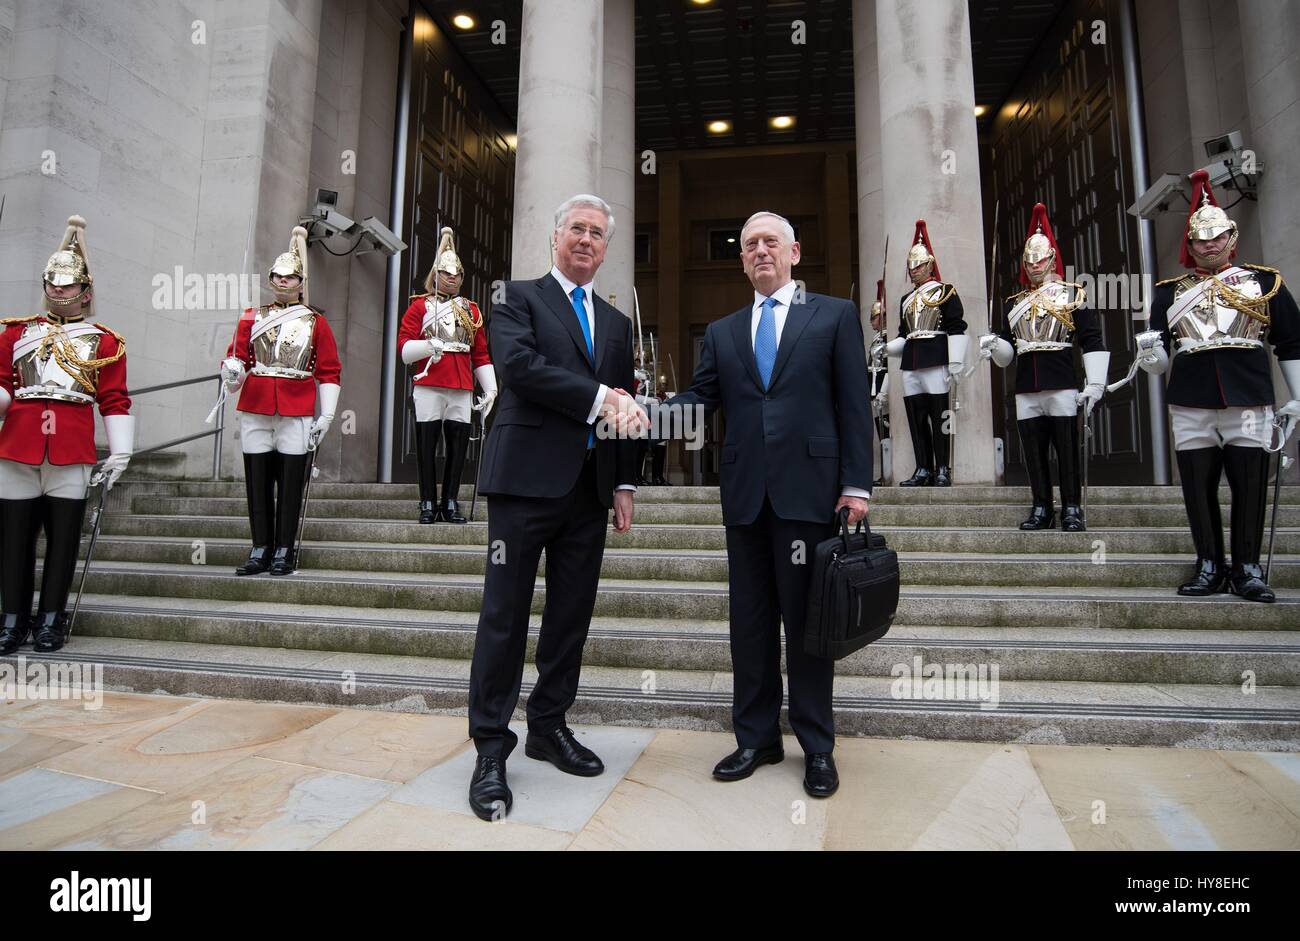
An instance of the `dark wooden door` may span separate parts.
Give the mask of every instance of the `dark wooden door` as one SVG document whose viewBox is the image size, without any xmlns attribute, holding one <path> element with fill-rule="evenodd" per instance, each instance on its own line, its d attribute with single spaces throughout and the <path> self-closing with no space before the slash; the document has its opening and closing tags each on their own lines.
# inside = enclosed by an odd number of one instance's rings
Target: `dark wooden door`
<svg viewBox="0 0 1300 941">
<path fill-rule="evenodd" d="M 407 27 L 415 38 L 411 53 L 410 135 L 408 140 L 405 227 L 403 237 L 411 248 L 403 256 L 401 282 L 410 294 L 424 293 L 424 279 L 434 262 L 442 226 L 450 226 L 455 231 L 456 249 L 466 270 L 461 294 L 477 303 L 487 319 L 491 316 L 494 283 L 500 284 L 509 277 L 515 151 L 512 146 L 513 123 L 502 112 L 442 30 L 421 4 L 415 3 Z M 394 481 L 414 481 L 416 472 L 410 370 L 399 361 L 395 436 Z M 477 447 L 472 447 L 463 480 L 471 481 L 476 472 Z M 409 299 L 402 297 L 399 307 L 404 312 Z"/>
<path fill-rule="evenodd" d="M 1110 380 L 1121 378 L 1131 364 L 1143 293 L 1136 221 L 1124 211 L 1134 198 L 1117 5 L 1109 0 L 1075 0 L 1062 11 L 1032 64 L 994 122 L 989 153 L 994 192 L 1001 202 L 995 294 L 1000 299 L 1021 290 L 1017 278 L 1032 205 L 1039 200 L 1047 205 L 1069 279 L 1084 282 L 1101 317 L 1104 340 L 1111 353 Z M 1106 395 L 1093 417 L 1094 439 L 1090 483 L 1127 484 L 1150 483 L 1153 471 L 1147 430 L 1145 382 L 1138 380 L 1115 394 Z M 994 368 L 995 420 L 1007 444 L 1007 482 L 1025 482 L 1023 456 L 1015 421 L 1014 389 L 1011 373 Z M 1001 325 L 1001 302 L 994 308 L 994 326 Z"/>
</svg>

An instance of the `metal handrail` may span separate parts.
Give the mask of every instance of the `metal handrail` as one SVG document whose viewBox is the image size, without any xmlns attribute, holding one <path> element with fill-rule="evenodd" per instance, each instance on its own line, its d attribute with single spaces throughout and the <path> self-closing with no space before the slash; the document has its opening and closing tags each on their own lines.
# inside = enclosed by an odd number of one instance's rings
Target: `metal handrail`
<svg viewBox="0 0 1300 941">
<path fill-rule="evenodd" d="M 215 427 L 213 429 L 174 439 L 144 449 L 136 450 L 133 454 L 133 458 L 163 450 L 214 435 L 212 474 L 211 479 L 215 481 L 220 479 L 225 409 L 218 410 Z M 222 377 L 217 373 L 128 391 L 128 396 L 133 397 L 213 381 L 217 382 L 217 392 L 220 396 Z"/>
</svg>

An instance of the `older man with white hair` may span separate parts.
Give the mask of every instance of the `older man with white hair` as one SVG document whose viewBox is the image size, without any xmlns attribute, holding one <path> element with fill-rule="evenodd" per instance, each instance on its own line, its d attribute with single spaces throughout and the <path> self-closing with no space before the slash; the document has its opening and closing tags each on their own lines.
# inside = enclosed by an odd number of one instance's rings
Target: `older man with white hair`
<svg viewBox="0 0 1300 941">
<path fill-rule="evenodd" d="M 541 552 L 547 553 L 546 596 L 536 653 L 537 679 L 527 703 L 526 755 L 574 775 L 595 776 L 605 770 L 598 756 L 579 742 L 564 720 L 576 697 L 583 649 L 595 602 L 610 508 L 614 509 L 615 531 L 628 532 L 632 523 L 637 441 L 597 433 L 599 419 L 640 413 L 627 391 L 634 387 L 633 343 L 631 322 L 597 295 L 593 282 L 614 232 L 614 216 L 606 201 L 583 193 L 566 200 L 556 211 L 553 235 L 554 267 L 539 279 L 507 282 L 504 301 L 493 307 L 488 326 L 493 361 L 501 380 L 496 416 L 485 443 L 479 491 L 488 501 L 488 562 L 470 678 L 469 731 L 479 754 L 468 794 L 472 810 L 483 820 L 500 819 L 513 804 L 504 766 L 518 738 L 508 727 L 520 693 L 532 597 Z"/>
<path fill-rule="evenodd" d="M 676 407 L 721 408 L 726 416 L 726 435 L 721 456 L 720 486 L 729 566 L 730 637 L 733 668 L 733 723 L 738 749 L 715 766 L 714 778 L 730 782 L 749 777 L 758 766 L 785 758 L 779 722 L 782 696 L 780 631 L 784 627 L 789 693 L 789 722 L 805 754 L 804 790 L 813 797 L 829 797 L 840 783 L 834 762 L 833 661 L 810 656 L 804 649 L 804 620 L 814 547 L 833 533 L 835 513 L 847 507 L 851 524 L 866 516 L 872 481 L 872 428 L 863 333 L 856 308 L 849 300 L 804 292 L 791 274 L 801 255 L 792 226 L 784 217 L 765 211 L 753 214 L 741 231 L 741 261 L 754 291 L 751 303 L 709 325 L 690 389 L 671 400 Z"/>
</svg>

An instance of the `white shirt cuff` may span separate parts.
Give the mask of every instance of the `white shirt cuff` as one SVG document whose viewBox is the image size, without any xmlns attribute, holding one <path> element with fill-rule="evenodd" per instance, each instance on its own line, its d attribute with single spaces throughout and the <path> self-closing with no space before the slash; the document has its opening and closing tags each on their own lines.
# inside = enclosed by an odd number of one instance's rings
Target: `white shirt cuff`
<svg viewBox="0 0 1300 941">
<path fill-rule="evenodd" d="M 594 424 L 599 416 L 600 409 L 609 390 L 605 384 L 600 384 L 596 397 L 587 419 L 587 424 Z"/>
<path fill-rule="evenodd" d="M 853 497 L 870 500 L 870 493 L 859 488 L 845 486 L 842 490 L 841 497 Z"/>
<path fill-rule="evenodd" d="M 635 485 L 625 484 L 616 486 L 615 491 L 630 491 L 634 493 L 637 492 L 637 488 Z"/>
</svg>

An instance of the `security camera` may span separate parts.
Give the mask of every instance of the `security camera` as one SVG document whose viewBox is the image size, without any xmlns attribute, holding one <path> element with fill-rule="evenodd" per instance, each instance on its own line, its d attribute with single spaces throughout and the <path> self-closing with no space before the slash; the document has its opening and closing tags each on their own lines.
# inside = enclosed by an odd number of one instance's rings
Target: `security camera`
<svg viewBox="0 0 1300 941">
<path fill-rule="evenodd" d="M 364 254 L 371 251 L 379 251 L 388 256 L 396 255 L 407 248 L 407 244 L 372 215 L 353 227 L 353 235 L 359 236 L 357 254 Z"/>
<path fill-rule="evenodd" d="M 1170 209 L 1170 204 L 1181 195 L 1186 203 L 1185 178 L 1177 174 L 1165 173 L 1147 189 L 1127 211 L 1130 214 L 1143 219 L 1154 219 L 1161 213 Z"/>
<path fill-rule="evenodd" d="M 1223 158 L 1227 155 L 1241 150 L 1243 146 L 1243 138 L 1240 131 L 1233 131 L 1227 134 L 1205 141 L 1204 146 L 1207 158 L 1214 160 L 1218 158 Z"/>
</svg>

